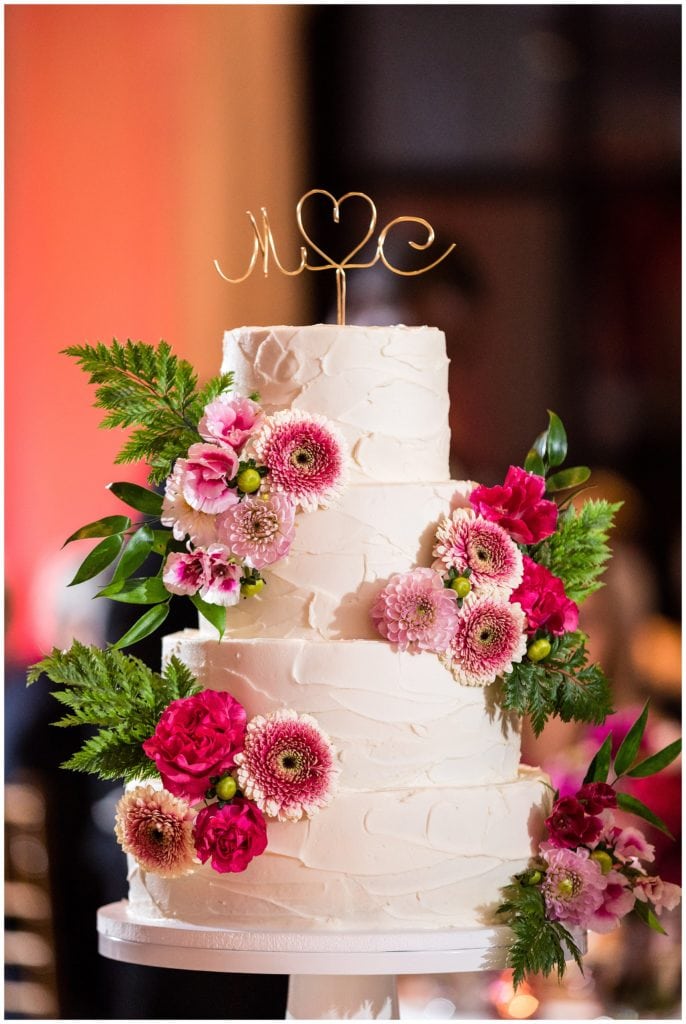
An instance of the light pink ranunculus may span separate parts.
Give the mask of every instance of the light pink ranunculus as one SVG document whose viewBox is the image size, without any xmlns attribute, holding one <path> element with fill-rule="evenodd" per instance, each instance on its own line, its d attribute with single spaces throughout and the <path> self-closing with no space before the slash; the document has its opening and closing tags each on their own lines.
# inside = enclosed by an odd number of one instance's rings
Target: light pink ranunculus
<svg viewBox="0 0 686 1024">
<path fill-rule="evenodd" d="M 154 733 L 142 746 L 146 755 L 154 761 L 167 791 L 192 802 L 201 800 L 209 786 L 210 776 L 220 775 L 233 767 L 235 755 L 243 750 L 247 720 L 244 707 L 228 693 L 206 690 L 190 697 L 178 699 L 169 704 L 161 716 Z"/>
<path fill-rule="evenodd" d="M 199 550 L 192 553 L 173 552 L 168 555 L 164 567 L 162 579 L 166 589 L 173 594 L 187 596 L 195 595 L 206 583 L 206 560 L 203 552 Z"/>
<path fill-rule="evenodd" d="M 636 898 L 644 902 L 650 902 L 653 906 L 658 917 L 664 909 L 670 911 L 677 907 L 681 899 L 681 889 L 678 885 L 663 880 L 658 876 L 641 876 L 634 882 L 634 891 Z"/>
<path fill-rule="evenodd" d="M 205 582 L 200 592 L 201 598 L 208 603 L 228 607 L 237 604 L 240 598 L 240 580 L 242 573 L 242 567 L 231 560 L 231 551 L 222 544 L 210 545 L 205 555 L 206 563 L 206 573 Z"/>
<path fill-rule="evenodd" d="M 604 877 L 607 884 L 603 894 L 603 902 L 588 918 L 586 925 L 590 930 L 601 933 L 606 933 L 615 929 L 619 924 L 621 919 L 633 909 L 636 897 L 630 886 L 628 879 L 618 871 L 612 870 Z"/>
<path fill-rule="evenodd" d="M 647 841 L 646 836 L 636 827 L 626 827 L 620 831 L 615 840 L 614 853 L 618 859 L 625 862 L 635 858 L 649 862 L 654 860 L 655 847 Z"/>
<path fill-rule="evenodd" d="M 183 496 L 190 506 L 199 511 L 211 514 L 222 513 L 239 500 L 235 488 L 229 488 L 229 483 L 237 474 L 239 462 L 236 453 L 230 448 L 212 444 L 199 443 L 190 446 L 186 458 L 177 460 L 176 466 L 180 468 L 180 473 Z"/>
<path fill-rule="evenodd" d="M 253 858 L 263 853 L 267 845 L 267 831 L 264 816 L 255 803 L 243 798 L 237 798 L 220 807 L 216 803 L 204 808 L 197 815 L 194 831 L 196 853 L 202 863 L 210 861 L 213 869 L 219 873 L 242 872 Z"/>
<path fill-rule="evenodd" d="M 239 453 L 250 436 L 260 425 L 264 417 L 260 406 L 249 398 L 238 398 L 230 399 L 218 398 L 207 405 L 198 426 L 198 433 L 207 441 L 227 446 Z"/>
<path fill-rule="evenodd" d="M 470 495 L 470 502 L 477 513 L 501 526 L 516 542 L 528 545 L 536 543 L 554 533 L 557 523 L 558 511 L 555 503 L 544 498 L 545 490 L 544 478 L 526 471 L 520 467 L 510 466 L 503 484 L 492 487 L 478 486 Z"/>
<path fill-rule="evenodd" d="M 537 563 L 528 556 L 524 556 L 524 574 L 521 582 L 510 596 L 510 600 L 519 604 L 525 613 L 527 621 L 527 634 L 532 635 L 541 629 L 552 635 L 559 636 L 576 629 L 578 625 L 578 606 L 566 596 L 562 581 L 551 573 L 547 568 Z"/>
</svg>

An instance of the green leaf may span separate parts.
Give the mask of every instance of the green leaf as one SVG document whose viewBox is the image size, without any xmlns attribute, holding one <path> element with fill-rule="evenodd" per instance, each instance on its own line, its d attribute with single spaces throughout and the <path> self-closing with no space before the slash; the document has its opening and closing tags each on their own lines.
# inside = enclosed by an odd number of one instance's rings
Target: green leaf
<svg viewBox="0 0 686 1024">
<path fill-rule="evenodd" d="M 206 602 L 197 594 L 190 597 L 191 601 L 196 608 L 217 630 L 219 635 L 219 640 L 223 637 L 226 627 L 226 615 L 227 609 L 223 606 L 214 605 Z"/>
<path fill-rule="evenodd" d="M 647 721 L 649 706 L 649 702 L 647 701 L 640 716 L 628 731 L 617 752 L 614 763 L 614 769 L 618 777 L 624 775 L 632 765 L 638 753 L 645 729 Z"/>
<path fill-rule="evenodd" d="M 171 530 L 161 529 L 163 530 L 152 530 L 153 538 L 152 552 L 163 556 L 166 554 L 169 544 L 173 539 L 173 535 Z M 182 544 L 182 550 L 186 550 L 185 549 Z"/>
<path fill-rule="evenodd" d="M 67 586 L 73 586 L 95 577 L 114 561 L 123 546 L 123 538 L 119 533 L 105 538 L 91 551 L 81 564 L 74 577 Z"/>
<path fill-rule="evenodd" d="M 538 454 L 542 461 L 545 461 L 546 457 L 547 441 L 548 431 L 546 430 L 539 434 L 532 447 L 534 451 Z"/>
<path fill-rule="evenodd" d="M 548 478 L 546 485 L 546 491 L 549 493 L 555 493 L 584 485 L 590 477 L 591 472 L 588 467 L 580 466 L 562 470 Z"/>
<path fill-rule="evenodd" d="M 117 581 L 100 590 L 97 596 L 121 602 L 135 604 L 157 604 L 170 599 L 170 594 L 159 576 L 153 577 L 141 577 Z"/>
<path fill-rule="evenodd" d="M 63 547 L 75 540 L 107 537 L 125 532 L 131 525 L 131 521 L 128 517 L 122 516 L 108 516 L 93 522 L 82 527 L 73 534 L 64 542 Z"/>
<path fill-rule="evenodd" d="M 612 746 L 612 733 L 608 734 L 603 743 L 593 758 L 590 764 L 586 775 L 583 780 L 583 784 L 595 782 L 606 782 L 608 777 L 611 760 Z"/>
<path fill-rule="evenodd" d="M 109 490 L 128 505 L 133 508 L 144 513 L 157 516 L 161 515 L 163 499 L 161 495 L 156 492 L 132 483 L 124 482 L 113 482 L 108 485 Z"/>
<path fill-rule="evenodd" d="M 524 469 L 528 472 L 544 477 L 545 475 L 545 466 L 543 460 L 534 447 L 528 453 L 524 462 Z"/>
<path fill-rule="evenodd" d="M 661 924 L 659 920 L 648 903 L 637 899 L 633 908 L 637 916 L 642 920 L 653 930 L 661 934 L 666 935 L 667 933 Z"/>
<path fill-rule="evenodd" d="M 131 645 L 143 639 L 153 633 L 165 620 L 169 613 L 169 603 L 164 604 L 156 604 L 143 614 L 134 624 L 115 644 L 111 645 L 112 649 L 118 650 Z"/>
<path fill-rule="evenodd" d="M 635 797 L 630 794 L 621 792 L 617 794 L 618 806 L 622 809 L 634 814 L 642 818 L 647 821 L 670 838 L 674 838 L 666 824 L 653 812 L 648 807 Z"/>
<path fill-rule="evenodd" d="M 143 525 L 130 538 L 116 568 L 112 578 L 113 582 L 125 579 L 141 566 L 153 549 L 154 541 L 154 534 L 150 527 Z"/>
<path fill-rule="evenodd" d="M 678 739 L 657 753 L 638 763 L 625 774 L 635 778 L 643 778 L 658 773 L 675 760 L 681 752 L 682 746 L 682 740 Z"/>
<path fill-rule="evenodd" d="M 567 438 L 565 429 L 559 417 L 552 411 L 548 409 L 549 420 L 549 424 L 547 432 L 546 451 L 547 460 L 551 468 L 555 467 L 563 463 L 567 454 Z"/>
</svg>

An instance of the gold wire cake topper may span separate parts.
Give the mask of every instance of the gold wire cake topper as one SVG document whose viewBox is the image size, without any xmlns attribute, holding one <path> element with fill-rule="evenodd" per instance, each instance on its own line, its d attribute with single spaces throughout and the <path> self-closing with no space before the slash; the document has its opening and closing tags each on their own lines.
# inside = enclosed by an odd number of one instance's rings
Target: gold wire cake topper
<svg viewBox="0 0 686 1024">
<path fill-rule="evenodd" d="M 351 191 L 338 198 L 324 189 L 312 189 L 299 199 L 296 209 L 296 219 L 299 232 L 305 244 L 300 246 L 300 264 L 295 270 L 287 270 L 279 259 L 266 208 L 261 207 L 261 227 L 251 211 L 246 211 L 254 232 L 253 249 L 247 271 L 242 276 L 232 278 L 223 273 L 218 261 L 214 259 L 214 266 L 222 278 L 232 284 L 240 283 L 248 278 L 254 270 L 261 252 L 263 273 L 268 277 L 270 253 L 279 271 L 287 276 L 297 276 L 306 270 L 313 271 L 335 270 L 337 291 L 337 324 L 345 325 L 346 270 L 371 268 L 380 261 L 389 271 L 402 276 L 416 276 L 432 269 L 444 260 L 455 247 L 454 243 L 438 258 L 425 267 L 413 270 L 403 270 L 391 264 L 384 250 L 385 244 L 390 231 L 400 223 L 416 224 L 426 230 L 426 240 L 418 242 L 409 239 L 408 245 L 414 250 L 425 251 L 434 243 L 435 233 L 429 222 L 423 218 L 414 216 L 399 216 L 389 222 L 379 234 L 374 256 L 366 262 L 352 262 L 358 254 L 373 237 L 377 222 L 377 209 L 371 198 L 364 193 Z M 313 241 L 303 224 L 303 207 L 312 196 L 321 196 L 331 200 L 333 221 L 339 225 L 342 205 L 348 200 L 355 198 L 363 201 L 369 207 L 369 219 L 367 227 L 361 239 L 342 259 L 336 260 Z M 325 262 L 314 264 L 310 262 L 308 247 Z"/>
</svg>

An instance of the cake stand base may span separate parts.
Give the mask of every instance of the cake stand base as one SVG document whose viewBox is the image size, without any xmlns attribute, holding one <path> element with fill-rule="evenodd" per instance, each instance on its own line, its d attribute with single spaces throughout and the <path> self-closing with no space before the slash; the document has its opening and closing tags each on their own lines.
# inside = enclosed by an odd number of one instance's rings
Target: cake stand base
<svg viewBox="0 0 686 1024">
<path fill-rule="evenodd" d="M 243 973 L 290 975 L 286 1019 L 399 1019 L 396 978 L 400 974 L 432 974 L 503 969 L 510 930 L 502 927 L 406 932 L 290 932 L 234 930 L 197 926 L 171 920 L 142 920 L 129 916 L 127 900 L 100 908 L 97 918 L 100 954 L 112 959 L 142 965 L 191 970 Z M 583 936 L 577 938 L 584 950 Z"/>
</svg>

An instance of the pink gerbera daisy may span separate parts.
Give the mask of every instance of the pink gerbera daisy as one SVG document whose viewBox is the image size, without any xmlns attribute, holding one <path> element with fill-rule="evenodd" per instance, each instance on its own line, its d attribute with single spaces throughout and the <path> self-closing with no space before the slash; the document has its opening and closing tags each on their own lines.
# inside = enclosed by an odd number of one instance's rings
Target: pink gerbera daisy
<svg viewBox="0 0 686 1024">
<path fill-rule="evenodd" d="M 470 569 L 469 580 L 475 592 L 506 596 L 516 588 L 522 579 L 523 563 L 521 551 L 504 530 L 496 524 L 476 515 L 472 509 L 458 508 L 442 520 L 438 527 L 433 552 L 436 562 L 433 567 L 443 574 L 453 568 L 461 575 Z"/>
<path fill-rule="evenodd" d="M 328 804 L 332 798 L 339 769 L 335 761 L 335 753 L 329 739 L 310 715 L 299 715 L 293 709 L 282 709 L 266 717 L 258 716 L 248 722 L 244 750 L 235 757 L 238 784 L 248 798 L 254 800 L 265 814 L 283 821 L 297 821 L 304 815 L 309 817 Z"/>
<path fill-rule="evenodd" d="M 343 485 L 347 463 L 347 448 L 342 436 L 325 417 L 294 410 L 286 410 L 274 414 L 266 420 L 255 439 L 254 447 L 257 460 L 269 469 L 269 488 L 285 494 L 307 511 L 326 506 L 337 496 Z"/>
<path fill-rule="evenodd" d="M 511 671 L 513 663 L 520 662 L 526 652 L 525 616 L 519 606 L 501 599 L 471 594 L 465 598 L 457 617 L 457 624 L 448 648 L 446 660 L 456 680 L 463 685 L 484 686 L 493 682 L 497 677 Z"/>
<path fill-rule="evenodd" d="M 543 842 L 540 849 L 547 866 L 542 889 L 547 912 L 551 919 L 584 928 L 588 926 L 594 914 L 603 905 L 607 881 L 597 861 L 590 859 L 588 850 L 583 848 L 573 850 L 555 847 Z"/>
<path fill-rule="evenodd" d="M 295 507 L 292 501 L 284 495 L 276 493 L 266 497 L 246 497 L 218 519 L 217 527 L 223 541 L 233 554 L 243 560 L 247 566 L 259 569 L 280 559 L 288 553 L 295 533 L 294 515 Z"/>
<path fill-rule="evenodd" d="M 457 624 L 457 599 L 454 592 L 444 586 L 441 576 L 432 569 L 418 568 L 406 573 L 394 575 L 386 586 L 379 594 L 371 610 L 371 617 L 380 634 L 391 642 L 397 645 L 399 650 L 445 652 L 454 634 Z"/>
<path fill-rule="evenodd" d="M 115 834 L 124 851 L 132 855 L 144 870 L 166 877 L 178 877 L 194 869 L 195 848 L 193 838 L 193 826 L 194 816 L 187 802 L 163 790 L 147 785 L 137 787 L 124 795 L 118 803 L 115 824 Z"/>
</svg>

